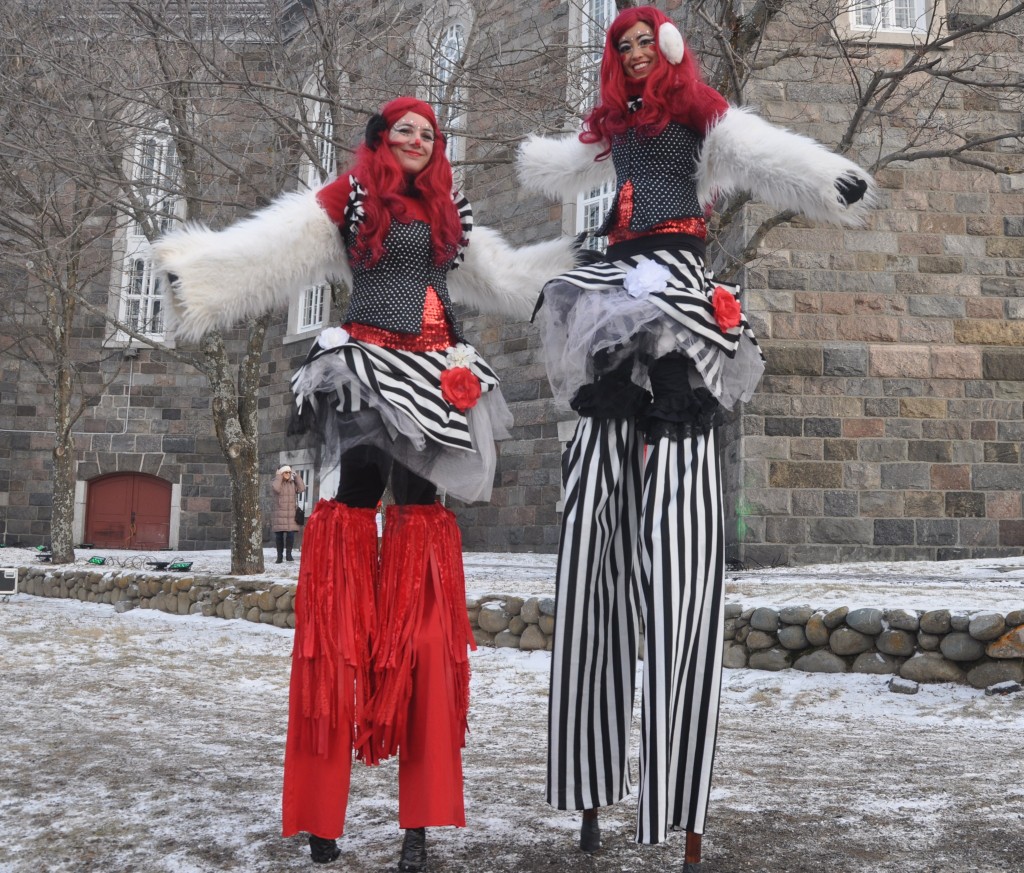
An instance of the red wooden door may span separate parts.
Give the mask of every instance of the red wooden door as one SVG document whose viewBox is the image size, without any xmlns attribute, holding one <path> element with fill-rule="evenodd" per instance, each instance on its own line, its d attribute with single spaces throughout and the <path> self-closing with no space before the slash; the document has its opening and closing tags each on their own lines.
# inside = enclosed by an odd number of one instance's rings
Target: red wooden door
<svg viewBox="0 0 1024 873">
<path fill-rule="evenodd" d="M 97 478 L 89 482 L 86 511 L 85 540 L 101 548 L 144 549 L 160 549 L 169 547 L 171 487 L 169 482 L 147 474 L 135 473 L 120 473 Z"/>
</svg>

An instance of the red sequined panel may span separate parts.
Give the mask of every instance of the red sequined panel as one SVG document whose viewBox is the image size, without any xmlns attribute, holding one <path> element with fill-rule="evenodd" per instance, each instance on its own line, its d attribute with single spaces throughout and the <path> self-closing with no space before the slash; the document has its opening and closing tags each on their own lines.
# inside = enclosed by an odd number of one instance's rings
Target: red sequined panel
<svg viewBox="0 0 1024 873">
<path fill-rule="evenodd" d="M 428 285 L 426 294 L 421 332 L 417 335 L 395 332 L 376 327 L 358 323 L 348 323 L 343 326 L 354 339 L 384 347 L 408 351 L 440 351 L 455 345 L 456 341 L 447 318 L 443 304 L 434 289 Z"/>
<path fill-rule="evenodd" d="M 617 216 L 615 224 L 608 234 L 609 245 L 652 235 L 669 234 L 686 234 L 706 240 L 707 231 L 705 219 L 699 217 L 682 219 L 672 219 L 658 224 L 647 230 L 640 232 L 630 230 L 629 225 L 633 209 L 633 185 L 628 180 L 619 191 Z"/>
</svg>

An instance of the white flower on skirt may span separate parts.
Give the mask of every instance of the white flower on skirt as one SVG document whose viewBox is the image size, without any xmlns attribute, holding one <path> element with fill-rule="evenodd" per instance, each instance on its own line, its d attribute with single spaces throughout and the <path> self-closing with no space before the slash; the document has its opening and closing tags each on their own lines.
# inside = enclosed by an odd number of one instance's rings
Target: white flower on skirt
<svg viewBox="0 0 1024 873">
<path fill-rule="evenodd" d="M 468 367 L 480 359 L 475 349 L 464 343 L 460 343 L 455 346 L 448 349 L 446 355 L 447 368 Z"/>
<path fill-rule="evenodd" d="M 641 262 L 634 268 L 626 272 L 623 284 L 629 295 L 635 298 L 645 297 L 651 293 L 665 290 L 671 278 L 671 273 L 666 267 L 654 261 L 647 260 Z"/>
<path fill-rule="evenodd" d="M 340 327 L 335 326 L 323 329 L 320 333 L 317 340 L 321 348 L 328 350 L 341 346 L 348 342 L 350 338 L 349 332 Z"/>
</svg>

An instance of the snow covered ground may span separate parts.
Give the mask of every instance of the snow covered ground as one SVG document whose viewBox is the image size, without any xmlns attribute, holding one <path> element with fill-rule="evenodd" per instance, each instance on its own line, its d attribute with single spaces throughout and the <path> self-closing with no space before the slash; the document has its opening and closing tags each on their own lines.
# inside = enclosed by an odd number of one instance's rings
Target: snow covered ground
<svg viewBox="0 0 1024 873">
<path fill-rule="evenodd" d="M 302 838 L 279 838 L 279 806 L 291 633 L 263 625 L 137 610 L 118 615 L 111 607 L 18 595 L 0 604 L 0 873 L 247 872 L 312 871 Z M 727 670 L 714 790 L 705 842 L 704 873 L 931 873 L 935 871 L 1012 871 L 1024 869 L 1023 695 L 991 696 L 959 685 L 924 686 L 916 696 L 891 694 L 883 677 Z M 430 832 L 432 873 L 510 873 L 522 871 L 646 871 L 682 869 L 682 839 L 642 848 L 632 842 L 635 802 L 630 799 L 602 815 L 605 849 L 589 859 L 573 845 L 579 816 L 553 810 L 543 801 L 548 654 L 482 648 L 473 655 L 471 730 L 466 757 L 467 829 Z M 729 574 L 730 601 L 750 605 L 837 605 L 1008 611 L 1024 607 L 1024 558 L 935 564 L 864 564 Z M 393 869 L 401 836 L 396 824 L 396 768 L 390 761 L 375 769 L 355 767 L 343 855 L 327 869 L 357 873 Z M 472 593 L 552 594 L 552 556 L 466 554 L 467 587 Z M 194 563 L 193 571 L 227 572 L 227 553 L 173 554 Z M 267 578 L 295 578 L 295 565 L 268 565 Z M 0 567 L 19 550 L 0 552 Z"/>
</svg>

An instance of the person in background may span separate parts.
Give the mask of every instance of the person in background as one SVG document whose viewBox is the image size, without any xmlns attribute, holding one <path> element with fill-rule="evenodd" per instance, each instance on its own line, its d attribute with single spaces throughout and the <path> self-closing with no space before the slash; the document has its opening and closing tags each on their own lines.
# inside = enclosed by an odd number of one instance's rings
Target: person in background
<svg viewBox="0 0 1024 873">
<path fill-rule="evenodd" d="M 546 277 L 576 264 L 575 241 L 559 240 L 513 249 L 489 228 L 474 226 L 471 205 L 454 189 L 443 138 L 431 106 L 412 98 L 397 98 L 371 117 L 351 167 L 318 191 L 286 196 L 246 221 L 219 233 L 192 226 L 155 244 L 157 260 L 171 285 L 171 307 L 186 335 L 195 336 L 277 305 L 327 275 L 339 276 L 352 291 L 343 324 L 323 330 L 291 382 L 298 409 L 294 430 L 312 433 L 341 469 L 336 500 L 320 500 L 306 524 L 298 583 L 283 798 L 283 835 L 307 831 L 313 861 L 327 863 L 341 854 L 335 838 L 343 834 L 353 754 L 370 764 L 398 753 L 399 825 L 404 831 L 399 870 L 422 871 L 427 864 L 426 827 L 465 826 L 462 762 L 469 698 L 468 646 L 473 644 L 466 611 L 460 535 L 455 515 L 438 501 L 439 490 L 466 501 L 488 501 L 495 472 L 495 439 L 506 437 L 512 421 L 495 373 L 464 336 L 452 305 L 460 301 L 480 311 L 527 319 Z M 379 560 L 375 510 L 389 480 L 394 501 L 387 509 Z"/>
<path fill-rule="evenodd" d="M 717 431 L 722 409 L 751 398 L 764 369 L 761 352 L 741 308 L 738 288 L 715 282 L 706 263 L 707 214 L 718 196 L 744 191 L 776 208 L 834 224 L 858 225 L 874 197 L 874 182 L 861 168 L 810 139 L 772 126 L 747 110 L 734 107 L 700 79 L 697 65 L 674 24 L 656 7 L 638 7 L 622 11 L 608 29 L 601 67 L 600 96 L 578 135 L 557 139 L 531 136 L 520 148 L 519 176 L 525 187 L 568 201 L 609 181 L 617 191 L 604 225 L 593 234 L 609 238 L 606 256 L 557 277 L 545 286 L 538 320 L 553 393 L 581 416 L 563 460 L 564 503 L 557 570 L 557 600 L 550 701 L 548 801 L 557 808 L 583 811 L 580 846 L 587 853 L 601 848 L 597 808 L 619 802 L 631 792 L 628 756 L 640 627 L 644 633 L 640 778 L 636 841 L 657 844 L 672 830 L 686 830 L 684 871 L 698 872 L 717 733 L 722 657 L 724 530 Z"/>
<path fill-rule="evenodd" d="M 272 494 L 271 517 L 271 526 L 274 533 L 277 553 L 275 563 L 280 564 L 282 560 L 293 561 L 292 551 L 296 533 L 301 529 L 296 520 L 297 497 L 305 491 L 305 486 L 300 475 L 294 472 L 287 464 L 277 470 L 271 484 Z"/>
</svg>

